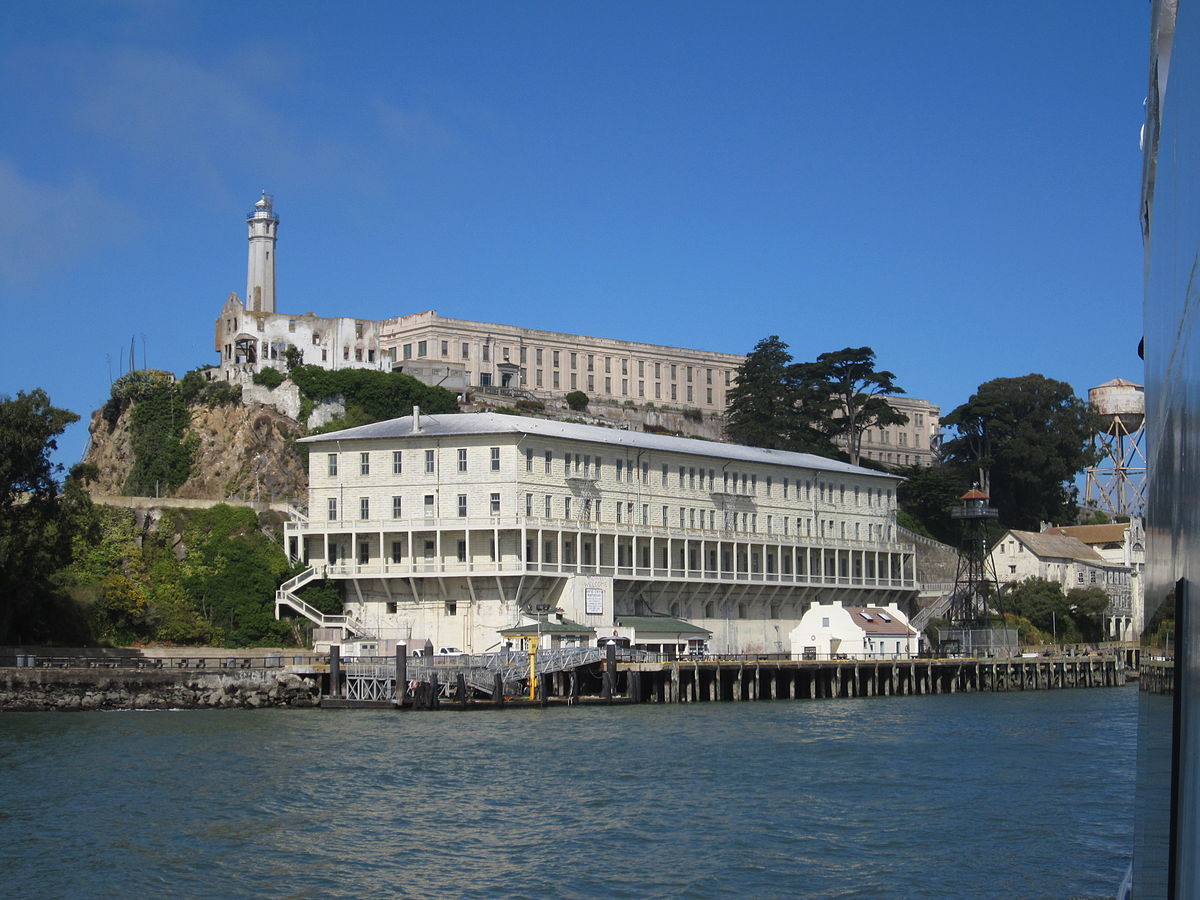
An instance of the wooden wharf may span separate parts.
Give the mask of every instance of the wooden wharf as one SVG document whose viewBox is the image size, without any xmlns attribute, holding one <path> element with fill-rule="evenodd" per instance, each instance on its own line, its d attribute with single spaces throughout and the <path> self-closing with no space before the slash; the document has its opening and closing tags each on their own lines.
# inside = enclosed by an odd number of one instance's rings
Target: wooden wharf
<svg viewBox="0 0 1200 900">
<path fill-rule="evenodd" d="M 535 697 L 521 696 L 497 672 L 490 690 L 450 666 L 414 681 L 405 661 L 398 658 L 394 666 L 377 666 L 373 682 L 358 679 L 352 688 L 342 665 L 333 658 L 322 706 L 336 708 L 362 707 L 420 709 L 458 709 L 513 706 L 579 705 L 621 703 L 747 702 L 765 700 L 808 700 L 986 692 L 1004 692 L 1121 686 L 1127 682 L 1124 660 L 1116 655 L 997 658 L 796 659 L 747 656 L 712 656 L 682 659 L 654 659 L 625 652 L 621 659 L 610 649 L 607 658 L 538 675 Z M 395 684 L 407 686 L 397 703 Z"/>
</svg>

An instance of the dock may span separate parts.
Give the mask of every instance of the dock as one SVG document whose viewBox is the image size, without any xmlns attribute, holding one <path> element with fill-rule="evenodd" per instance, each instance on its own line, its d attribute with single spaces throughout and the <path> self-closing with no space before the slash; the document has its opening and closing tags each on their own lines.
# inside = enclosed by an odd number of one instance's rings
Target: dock
<svg viewBox="0 0 1200 900">
<path fill-rule="evenodd" d="M 994 658 L 797 659 L 731 655 L 669 660 L 625 649 L 580 651 L 576 663 L 568 653 L 539 662 L 532 692 L 526 654 L 493 655 L 481 664 L 479 658 L 431 661 L 396 660 L 343 661 L 331 655 L 329 678 L 320 704 L 325 708 L 457 709 L 631 703 L 751 702 L 765 700 L 807 700 L 1116 687 L 1126 684 L 1126 668 L 1120 656 L 1085 656 Z M 397 699 L 395 684 L 405 686 Z"/>
</svg>

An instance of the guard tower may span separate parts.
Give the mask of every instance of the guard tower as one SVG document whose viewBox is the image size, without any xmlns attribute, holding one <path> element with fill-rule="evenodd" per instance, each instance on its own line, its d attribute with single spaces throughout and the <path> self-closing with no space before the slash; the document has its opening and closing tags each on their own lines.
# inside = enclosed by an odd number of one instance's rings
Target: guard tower
<svg viewBox="0 0 1200 900">
<path fill-rule="evenodd" d="M 256 202 L 247 217 L 249 245 L 247 285 L 245 301 L 247 309 L 254 312 L 272 313 L 276 312 L 275 297 L 275 251 L 277 228 L 279 221 L 273 209 L 273 198 L 263 191 L 260 200 Z"/>
<path fill-rule="evenodd" d="M 1084 503 L 1088 507 L 1097 508 L 1119 516 L 1139 516 L 1143 513 L 1145 497 L 1146 460 L 1144 450 L 1145 421 L 1144 386 L 1117 378 L 1089 390 L 1089 400 L 1100 414 L 1102 430 L 1093 436 L 1093 446 L 1100 456 L 1099 462 L 1087 469 Z"/>
<path fill-rule="evenodd" d="M 998 511 L 988 505 L 989 496 L 976 488 L 960 496 L 960 506 L 951 510 L 951 517 L 961 522 L 961 533 L 955 583 L 947 616 L 951 628 L 972 629 L 988 628 L 989 618 L 989 604 L 994 605 L 997 600 L 996 590 L 997 580 L 988 545 L 987 522 L 998 518 Z"/>
</svg>

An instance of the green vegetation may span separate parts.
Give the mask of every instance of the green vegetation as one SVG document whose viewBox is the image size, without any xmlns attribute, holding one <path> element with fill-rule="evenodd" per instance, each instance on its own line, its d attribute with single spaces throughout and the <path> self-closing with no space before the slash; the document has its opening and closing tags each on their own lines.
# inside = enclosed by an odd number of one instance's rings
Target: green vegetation
<svg viewBox="0 0 1200 900">
<path fill-rule="evenodd" d="M 1041 521 L 1068 522 L 1075 520 L 1077 493 L 1073 477 L 1094 460 L 1090 437 L 1097 429 L 1096 413 L 1066 383 L 1033 374 L 1017 378 L 1000 378 L 981 384 L 973 396 L 943 420 L 943 424 L 956 429 L 957 435 L 943 446 L 947 460 L 974 469 L 981 489 L 990 496 L 1003 521 L 1011 527 L 1036 531 Z"/>
<path fill-rule="evenodd" d="M 813 453 L 836 458 L 839 453 L 830 440 L 832 407 L 829 396 L 817 393 L 812 385 L 802 379 L 786 344 L 777 336 L 773 335 L 760 340 L 737 371 L 737 383 L 728 393 L 726 434 L 733 442 L 763 448 Z"/>
<path fill-rule="evenodd" d="M 272 390 L 276 388 L 286 380 L 286 376 L 278 370 L 274 368 L 266 367 L 255 373 L 252 377 L 253 382 L 258 385 L 262 385 L 267 387 Z"/>
<path fill-rule="evenodd" d="M 222 380 L 210 380 L 204 376 L 205 368 L 198 368 L 188 372 L 178 384 L 185 402 L 190 405 L 201 403 L 211 408 L 224 405 L 232 405 L 241 401 L 241 386 Z"/>
<path fill-rule="evenodd" d="M 135 457 L 123 490 L 126 494 L 138 496 L 165 496 L 184 482 L 189 474 L 198 439 L 188 431 L 190 413 L 181 391 L 176 384 L 164 381 L 151 386 L 135 401 L 130 420 L 131 446 Z"/>
<path fill-rule="evenodd" d="M 822 404 L 831 407 L 835 415 L 825 421 L 824 426 L 830 438 L 839 437 L 845 439 L 850 463 L 859 464 L 862 436 L 868 428 L 907 424 L 908 416 L 896 410 L 887 402 L 886 397 L 905 393 L 894 382 L 895 375 L 888 371 L 875 371 L 875 352 L 867 346 L 820 354 L 815 362 L 799 364 L 795 376 L 808 392 L 822 399 Z"/>
<path fill-rule="evenodd" d="M 1098 585 L 1072 589 L 1065 594 L 1058 583 L 1039 578 L 1030 578 L 1005 587 L 1000 598 L 1000 604 L 1010 620 L 1019 628 L 1021 641 L 1028 643 L 1047 643 L 1054 641 L 1061 643 L 1098 642 L 1104 638 L 1103 618 L 1110 599 Z"/>
<path fill-rule="evenodd" d="M 458 411 L 456 394 L 442 388 L 428 386 L 410 376 L 400 373 L 358 369 L 327 370 L 312 364 L 293 368 L 289 376 L 301 391 L 303 405 L 308 402 L 307 410 L 301 412 L 305 420 L 314 403 L 342 398 L 346 411 L 342 421 L 357 424 L 367 424 L 410 414 L 414 405 L 420 406 L 424 413 L 453 413 Z"/>
<path fill-rule="evenodd" d="M 564 398 L 570 409 L 574 411 L 582 411 L 587 408 L 589 401 L 587 394 L 582 391 L 575 390 L 566 394 Z"/>
<path fill-rule="evenodd" d="M 72 539 L 91 539 L 96 534 L 93 507 L 84 487 L 96 474 L 93 466 L 82 464 L 73 467 L 61 486 L 57 480 L 64 468 L 49 459 L 60 433 L 79 416 L 51 405 L 48 395 L 40 389 L 12 397 L 0 396 L 0 536 L 0 643 L 43 642 L 56 639 L 77 640 L 85 634 L 60 581 L 60 572 L 72 559 Z"/>
<path fill-rule="evenodd" d="M 269 514 L 259 515 L 249 508 L 220 505 L 205 510 L 169 510 L 153 530 L 142 529 L 133 510 L 102 507 L 98 514 L 100 526 L 97 539 L 76 539 L 74 563 L 62 573 L 93 640 L 116 644 L 155 642 L 230 646 L 283 645 L 294 642 L 289 624 L 274 620 L 273 601 L 276 588 L 292 573 L 280 544 L 266 529 L 275 523 Z"/>
</svg>

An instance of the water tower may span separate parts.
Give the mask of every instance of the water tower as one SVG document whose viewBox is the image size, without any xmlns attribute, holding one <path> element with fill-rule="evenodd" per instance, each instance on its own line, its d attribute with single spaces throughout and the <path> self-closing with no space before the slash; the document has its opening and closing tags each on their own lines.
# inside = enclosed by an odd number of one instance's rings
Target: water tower
<svg viewBox="0 0 1200 900">
<path fill-rule="evenodd" d="M 1088 507 L 1097 508 L 1120 516 L 1139 516 L 1143 514 L 1146 470 L 1144 447 L 1145 418 L 1144 387 L 1123 379 L 1117 378 L 1089 390 L 1088 400 L 1100 413 L 1102 430 L 1093 437 L 1093 445 L 1100 455 L 1098 462 L 1087 469 L 1084 503 Z"/>
</svg>

